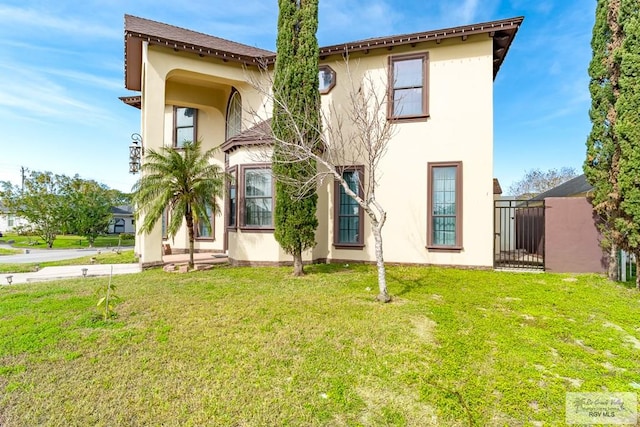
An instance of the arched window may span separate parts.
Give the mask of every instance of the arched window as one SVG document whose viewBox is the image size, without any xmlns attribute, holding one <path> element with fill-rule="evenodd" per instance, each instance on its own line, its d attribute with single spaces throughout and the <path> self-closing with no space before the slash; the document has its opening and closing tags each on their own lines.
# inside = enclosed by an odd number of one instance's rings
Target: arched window
<svg viewBox="0 0 640 427">
<path fill-rule="evenodd" d="M 227 112 L 226 129 L 226 140 L 234 136 L 239 134 L 241 132 L 242 114 L 242 102 L 240 94 L 237 90 L 233 89 L 229 100 Z"/>
</svg>

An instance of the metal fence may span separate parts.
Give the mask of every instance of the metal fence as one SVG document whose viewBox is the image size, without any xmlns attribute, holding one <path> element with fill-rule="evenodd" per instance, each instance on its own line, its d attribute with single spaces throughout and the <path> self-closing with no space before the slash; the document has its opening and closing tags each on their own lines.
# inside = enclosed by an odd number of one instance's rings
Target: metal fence
<svg viewBox="0 0 640 427">
<path fill-rule="evenodd" d="M 544 270 L 545 266 L 544 260 L 545 250 L 544 227 L 545 221 L 544 217 L 545 207 L 544 201 L 528 201 L 503 199 L 494 201 L 494 268 L 529 269 L 539 269 Z"/>
</svg>

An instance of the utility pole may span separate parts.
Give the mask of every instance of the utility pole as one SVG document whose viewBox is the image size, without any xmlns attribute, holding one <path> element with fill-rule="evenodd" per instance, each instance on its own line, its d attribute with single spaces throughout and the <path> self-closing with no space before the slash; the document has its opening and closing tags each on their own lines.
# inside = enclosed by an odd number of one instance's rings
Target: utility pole
<svg viewBox="0 0 640 427">
<path fill-rule="evenodd" d="M 24 190 L 25 178 L 26 174 L 29 170 L 23 166 L 21 166 L 21 191 L 23 194 Z"/>
</svg>

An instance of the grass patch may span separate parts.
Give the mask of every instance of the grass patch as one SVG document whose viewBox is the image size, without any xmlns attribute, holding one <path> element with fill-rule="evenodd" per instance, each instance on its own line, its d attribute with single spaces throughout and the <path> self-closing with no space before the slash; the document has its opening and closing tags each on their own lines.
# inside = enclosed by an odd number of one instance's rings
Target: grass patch
<svg viewBox="0 0 640 427">
<path fill-rule="evenodd" d="M 48 248 L 43 239 L 37 236 L 21 236 L 14 233 L 5 233 L 0 239 L 0 243 L 6 243 L 13 240 L 12 246 L 16 248 Z M 84 237 L 75 235 L 58 235 L 53 244 L 53 249 L 76 249 L 89 248 L 88 240 Z M 93 247 L 99 248 L 104 247 L 114 247 L 118 246 L 119 239 L 118 235 L 98 236 L 94 243 Z M 134 246 L 134 240 L 123 240 L 120 243 L 121 245 Z"/>
<path fill-rule="evenodd" d="M 13 255 L 17 254 L 22 253 L 22 251 L 17 249 L 12 249 L 0 248 L 0 256 L 7 255 Z"/>
<path fill-rule="evenodd" d="M 396 301 L 385 305 L 373 302 L 376 294 L 376 270 L 367 266 L 311 265 L 303 279 L 290 277 L 290 269 L 217 267 L 211 270 L 180 275 L 155 270 L 113 277 L 122 301 L 117 307 L 118 319 L 104 324 L 96 315 L 94 291 L 106 278 L 96 278 L 0 287 L 0 411 L 5 425 L 160 425 L 171 419 L 171 425 L 478 425 L 563 425 L 566 391 L 635 391 L 631 385 L 640 375 L 639 293 L 594 275 L 518 274 L 394 266 L 388 269 L 389 288 Z"/>
<path fill-rule="evenodd" d="M 0 274 L 5 273 L 16 273 L 35 272 L 37 266 L 41 269 L 47 267 L 55 266 L 84 265 L 91 264 L 92 259 L 95 259 L 95 264 L 124 264 L 137 262 L 135 255 L 133 250 L 121 251 L 120 254 L 113 252 L 103 252 L 99 254 L 64 260 L 53 261 L 37 263 L 0 263 Z"/>
</svg>

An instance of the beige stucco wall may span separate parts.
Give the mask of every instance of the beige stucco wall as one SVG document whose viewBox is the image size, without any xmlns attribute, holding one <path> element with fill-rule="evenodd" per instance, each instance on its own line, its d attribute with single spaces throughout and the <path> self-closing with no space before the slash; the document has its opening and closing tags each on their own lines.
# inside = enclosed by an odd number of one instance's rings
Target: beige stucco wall
<svg viewBox="0 0 640 427">
<path fill-rule="evenodd" d="M 429 120 L 397 124 L 395 135 L 380 165 L 378 199 L 389 214 L 383 232 L 385 257 L 388 262 L 483 266 L 492 266 L 493 236 L 492 176 L 493 160 L 493 102 L 492 39 L 484 35 L 468 37 L 467 41 L 448 39 L 440 43 L 421 43 L 416 46 L 372 51 L 368 54 L 353 55 L 350 59 L 352 78 L 357 81 L 366 73 L 384 89 L 387 83 L 388 55 L 424 51 L 429 51 Z M 224 143 L 224 119 L 231 86 L 239 90 L 243 100 L 245 129 L 254 122 L 246 111 L 258 111 L 262 118 L 269 116 L 270 107 L 263 97 L 250 87 L 249 80 L 261 78 L 258 74 L 229 63 L 157 47 L 147 48 L 143 76 L 143 108 L 142 129 L 146 147 L 157 148 L 172 141 L 172 105 L 191 106 L 199 109 L 198 133 L 207 148 Z M 443 161 L 462 161 L 463 197 L 463 250 L 456 252 L 427 251 L 427 163 Z M 304 256 L 307 260 L 316 259 L 373 261 L 375 257 L 369 222 L 365 215 L 365 247 L 357 251 L 333 248 L 333 181 L 330 177 L 319 184 L 317 246 Z M 235 259 L 262 262 L 290 261 L 290 257 L 281 251 L 271 233 L 244 232 L 237 230 L 229 234 L 228 244 L 229 256 Z M 346 106 L 349 82 L 342 56 L 334 56 L 321 61 L 337 71 L 337 86 L 328 94 L 322 96 L 323 108 Z M 140 238 L 142 263 L 160 260 L 161 238 L 159 225 L 153 232 Z M 229 166 L 260 162 L 265 160 L 244 147 L 229 153 Z M 199 243 L 199 249 L 221 250 L 224 234 L 223 215 L 216 218 L 215 242 Z M 175 245 L 186 245 L 186 232 L 176 239 Z M 224 165 L 224 154 L 219 152 L 215 162 Z"/>
<path fill-rule="evenodd" d="M 229 243 L 228 252 L 231 260 L 241 262 L 270 263 L 275 263 L 292 262 L 292 257 L 284 252 L 276 241 L 272 232 L 267 232 L 260 230 L 243 230 L 239 227 L 229 233 Z M 229 155 L 229 167 L 238 166 L 238 173 L 240 173 L 240 166 L 244 165 L 261 164 L 268 163 L 271 156 L 271 151 L 270 147 L 264 146 L 252 146 L 245 148 L 233 151 Z M 309 262 L 317 258 L 311 250 L 303 252 L 303 260 Z M 326 211 L 326 207 L 319 206 L 318 212 Z M 322 237 L 317 234 L 317 239 Z"/>
<path fill-rule="evenodd" d="M 394 49 L 392 55 L 428 50 L 430 64 L 429 73 L 429 104 L 430 118 L 426 121 L 399 124 L 379 167 L 379 188 L 376 196 L 389 215 L 383 230 L 385 260 L 390 262 L 480 266 L 492 266 L 493 228 L 493 193 L 492 180 L 493 158 L 493 106 L 492 41 L 486 36 L 471 37 L 465 42 L 446 40 L 440 46 L 434 43 L 419 45 L 415 48 Z M 463 250 L 458 252 L 427 251 L 427 163 L 444 161 L 462 161 L 463 187 Z M 334 249 L 333 244 L 333 185 L 327 187 L 329 209 L 327 213 L 328 259 L 375 260 L 374 241 L 369 229 L 370 223 L 365 216 L 365 248 L 361 250 Z M 372 79 L 386 85 L 388 55 L 375 56 L 370 54 L 351 58 L 350 73 L 358 77 L 365 71 L 371 75 Z M 323 105 L 344 105 L 349 82 L 342 57 L 332 62 L 326 61 L 337 73 L 337 85 L 329 94 L 323 96 Z"/>
</svg>

